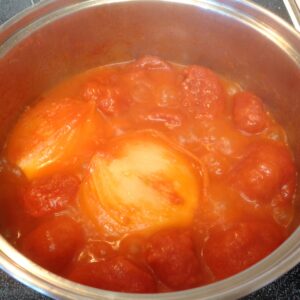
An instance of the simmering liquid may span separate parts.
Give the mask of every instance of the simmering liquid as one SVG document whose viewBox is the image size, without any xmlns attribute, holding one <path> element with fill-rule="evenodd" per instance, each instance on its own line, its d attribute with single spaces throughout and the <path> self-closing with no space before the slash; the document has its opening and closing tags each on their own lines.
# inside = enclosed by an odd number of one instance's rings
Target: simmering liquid
<svg viewBox="0 0 300 300">
<path fill-rule="evenodd" d="M 294 215 L 294 201 L 296 185 L 296 170 L 284 129 L 276 122 L 258 96 L 208 69 L 200 66 L 178 66 L 155 57 L 145 56 L 133 62 L 96 68 L 68 79 L 44 94 L 22 113 L 9 134 L 3 150 L 0 168 L 0 229 L 5 238 L 24 254 L 39 265 L 68 279 L 97 288 L 123 292 L 150 293 L 182 290 L 197 287 L 237 274 L 267 256 L 289 236 Z"/>
</svg>

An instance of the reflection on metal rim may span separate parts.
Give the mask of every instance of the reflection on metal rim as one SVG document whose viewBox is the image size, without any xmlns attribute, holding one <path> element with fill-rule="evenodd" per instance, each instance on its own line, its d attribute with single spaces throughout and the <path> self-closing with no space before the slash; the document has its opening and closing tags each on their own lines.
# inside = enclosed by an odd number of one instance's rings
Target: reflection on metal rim
<svg viewBox="0 0 300 300">
<path fill-rule="evenodd" d="M 283 0 L 285 4 L 292 21 L 297 31 L 298 30 L 300 33 L 300 1 L 298 0 Z"/>
</svg>

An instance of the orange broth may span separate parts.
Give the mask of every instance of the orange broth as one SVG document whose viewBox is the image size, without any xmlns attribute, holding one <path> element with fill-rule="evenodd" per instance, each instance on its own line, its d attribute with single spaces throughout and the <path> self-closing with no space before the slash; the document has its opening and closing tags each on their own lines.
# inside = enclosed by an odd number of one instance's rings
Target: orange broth
<svg viewBox="0 0 300 300">
<path fill-rule="evenodd" d="M 294 216 L 294 203 L 296 184 L 296 170 L 284 129 L 275 121 L 259 97 L 202 66 L 178 66 L 164 61 L 157 57 L 145 56 L 133 62 L 96 68 L 70 78 L 45 93 L 23 112 L 9 134 L 3 152 L 0 169 L 0 229 L 5 238 L 25 255 L 48 270 L 74 281 L 98 288 L 123 292 L 150 293 L 182 290 L 201 286 L 239 273 L 270 254 L 291 234 L 291 226 Z"/>
</svg>

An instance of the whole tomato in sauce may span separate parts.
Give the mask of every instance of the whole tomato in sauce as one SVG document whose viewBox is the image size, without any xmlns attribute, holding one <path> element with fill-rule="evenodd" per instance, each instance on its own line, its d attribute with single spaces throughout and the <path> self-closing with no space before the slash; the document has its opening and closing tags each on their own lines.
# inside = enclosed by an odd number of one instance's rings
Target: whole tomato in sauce
<svg viewBox="0 0 300 300">
<path fill-rule="evenodd" d="M 263 140 L 252 145 L 244 157 L 233 169 L 229 176 L 229 180 L 233 187 L 237 190 L 249 200 L 261 202 L 271 202 L 272 199 L 276 194 L 281 193 L 285 194 L 285 188 L 287 184 L 295 181 L 296 173 L 295 168 L 291 154 L 284 145 L 270 140 Z M 294 190 L 287 193 L 293 196 Z"/>
<path fill-rule="evenodd" d="M 233 98 L 233 119 L 236 127 L 240 130 L 250 134 L 256 134 L 262 132 L 266 128 L 268 120 L 267 114 L 265 110 L 261 99 L 255 95 L 249 92 L 240 92 L 235 94 Z"/>
<path fill-rule="evenodd" d="M 59 273 L 63 271 L 71 261 L 76 252 L 81 248 L 84 242 L 84 234 L 82 229 L 78 223 L 66 216 L 59 216 L 61 217 L 56 217 L 44 222 L 30 233 L 23 238 L 21 246 L 21 251 L 35 262 L 55 273 Z"/>
<path fill-rule="evenodd" d="M 121 292 L 136 293 L 152 293 L 156 291 L 156 285 L 154 279 L 149 272 L 140 268 L 130 261 L 121 256 L 119 256 L 114 258 L 94 263 L 84 264 L 79 264 L 75 266 L 69 275 L 68 278 L 79 283 L 102 289 Z"/>
<path fill-rule="evenodd" d="M 218 77 L 214 72 L 206 68 L 198 66 L 190 66 L 185 69 L 184 74 L 184 79 L 182 83 L 182 103 L 183 107 L 189 111 L 193 115 L 197 117 L 206 117 L 213 118 L 221 115 L 224 110 L 226 96 L 225 91 L 220 79 Z"/>
<path fill-rule="evenodd" d="M 176 73 L 173 66 L 155 57 L 147 56 L 136 61 L 130 64 L 128 69 L 124 70 L 121 81 L 122 87 L 126 92 L 129 100 L 133 106 L 137 105 L 143 108 L 145 112 L 150 109 L 153 109 L 158 107 L 175 108 L 179 106 L 179 104 L 177 100 L 180 94 L 181 75 L 177 71 Z"/>
<path fill-rule="evenodd" d="M 171 230 L 167 231 L 158 232 L 149 239 L 145 246 L 145 256 L 148 263 L 151 267 L 156 275 L 161 281 L 172 289 L 179 290 L 190 288 L 197 286 L 201 281 L 201 268 L 194 247 L 192 238 L 189 232 L 186 232 L 182 230 Z"/>
<path fill-rule="evenodd" d="M 283 230 L 281 230 L 279 226 L 271 223 L 249 223 L 240 223 L 234 224 L 225 228 L 221 226 L 213 228 L 210 232 L 203 249 L 203 257 L 206 263 L 216 278 L 221 279 L 226 278 L 244 270 L 254 264 L 268 255 L 282 243 L 285 237 Z"/>
<path fill-rule="evenodd" d="M 23 199 L 24 204 L 26 212 L 31 215 L 35 217 L 39 217 L 55 212 L 62 210 L 67 207 L 68 204 L 75 200 L 75 199 L 80 182 L 78 178 L 74 175 L 62 174 L 56 174 L 49 177 L 38 178 L 31 181 L 24 194 Z"/>
<path fill-rule="evenodd" d="M 23 204 L 22 202 L 24 190 L 25 190 L 28 183 L 26 178 L 20 169 L 16 166 L 10 163 L 3 159 L 0 163 L 0 231 L 3 236 L 7 239 L 14 245 L 16 245 L 21 237 L 29 231 L 35 226 L 35 222 L 30 215 L 25 214 Z"/>
</svg>

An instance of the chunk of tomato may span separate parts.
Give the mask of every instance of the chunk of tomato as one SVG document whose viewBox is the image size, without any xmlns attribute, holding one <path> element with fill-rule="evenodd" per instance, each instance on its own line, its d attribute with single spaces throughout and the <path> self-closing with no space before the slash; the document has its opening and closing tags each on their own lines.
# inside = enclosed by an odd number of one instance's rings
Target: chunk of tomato
<svg viewBox="0 0 300 300">
<path fill-rule="evenodd" d="M 49 270 L 57 273 L 63 270 L 71 261 L 74 255 L 83 244 L 84 237 L 83 232 L 79 224 L 70 218 L 65 216 L 56 217 L 42 224 L 26 236 L 23 239 L 21 247 L 22 252 L 36 263 Z"/>
<path fill-rule="evenodd" d="M 148 263 L 154 271 L 156 275 L 161 281 L 172 289 L 179 290 L 191 288 L 197 286 L 201 280 L 201 273 L 200 264 L 196 255 L 191 235 L 187 232 L 179 230 L 171 230 L 159 232 L 151 237 L 145 245 L 145 256 Z"/>
<path fill-rule="evenodd" d="M 182 83 L 182 90 L 183 98 L 182 102 L 184 107 L 191 113 L 197 117 L 201 117 L 204 116 L 212 118 L 218 116 L 223 112 L 225 103 L 225 90 L 220 79 L 218 77 L 214 72 L 206 68 L 198 66 L 190 66 L 185 69 L 184 74 L 184 79 Z"/>
<path fill-rule="evenodd" d="M 79 264 L 74 267 L 69 276 L 69 279 L 85 285 L 88 285 L 97 288 L 114 291 L 133 293 L 151 293 L 156 291 L 156 285 L 152 276 L 146 271 L 138 267 L 130 261 L 121 256 L 120 256 L 107 260 L 95 263 L 83 264 Z"/>
<path fill-rule="evenodd" d="M 239 223 L 225 228 L 221 226 L 213 228 L 210 233 L 209 237 L 205 243 L 203 250 L 203 256 L 206 263 L 217 279 L 221 279 L 226 278 L 242 271 L 254 264 L 265 257 L 278 247 L 284 241 L 284 235 L 280 228 L 274 224 L 270 223 Z"/>
<path fill-rule="evenodd" d="M 245 132 L 250 134 L 254 134 L 258 133 L 262 131 L 266 128 L 268 118 L 261 99 L 255 95 L 249 92 L 238 92 L 233 98 L 233 120 L 237 129 Z"/>
<path fill-rule="evenodd" d="M 59 211 L 63 209 L 70 203 L 74 200 L 80 183 L 79 179 L 76 176 L 63 174 L 56 174 L 52 176 L 35 179 L 31 182 L 25 191 L 23 198 L 23 200 L 26 212 L 35 217 L 39 217 L 55 212 Z"/>
<path fill-rule="evenodd" d="M 108 115 L 114 115 L 114 116 L 118 115 L 127 108 L 128 104 L 125 97 L 121 95 L 119 88 L 116 86 L 104 84 L 95 80 L 86 83 L 84 87 L 82 93 L 85 100 L 91 101 L 95 101 L 98 109 L 102 112 Z"/>
</svg>

